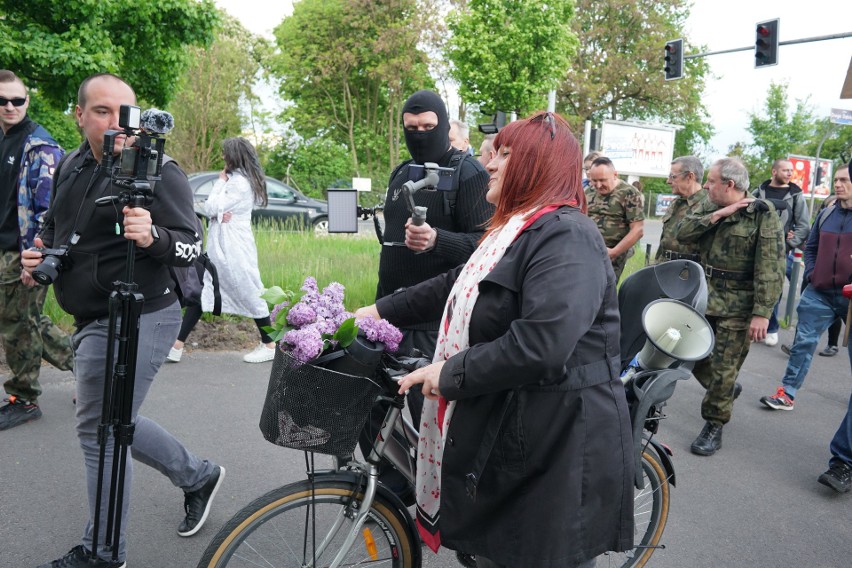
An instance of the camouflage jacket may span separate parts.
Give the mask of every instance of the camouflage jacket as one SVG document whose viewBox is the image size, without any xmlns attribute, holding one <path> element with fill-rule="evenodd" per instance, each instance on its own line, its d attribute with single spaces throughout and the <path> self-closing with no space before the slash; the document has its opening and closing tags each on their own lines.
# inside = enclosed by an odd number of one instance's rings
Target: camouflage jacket
<svg viewBox="0 0 852 568">
<path fill-rule="evenodd" d="M 603 237 L 607 247 L 615 247 L 629 232 L 631 223 L 644 220 L 642 194 L 634 187 L 621 180 L 612 192 L 604 196 L 599 194 L 594 188 L 590 187 L 586 190 L 588 216 L 595 222 Z"/>
<path fill-rule="evenodd" d="M 43 127 L 38 126 L 27 139 L 23 149 L 17 188 L 18 221 L 20 232 L 19 246 L 21 250 L 32 247 L 34 237 L 42 228 L 45 215 L 50 203 L 55 168 L 65 152 Z"/>
<path fill-rule="evenodd" d="M 753 205 L 742 209 L 713 225 L 710 221 L 711 214 L 720 208 L 707 199 L 696 213 L 685 216 L 678 229 L 678 237 L 681 241 L 698 243 L 703 265 L 708 275 L 709 296 L 706 314 L 710 316 L 748 318 L 754 315 L 769 318 L 782 292 L 785 266 L 785 240 L 780 219 L 771 203 L 767 203 L 770 211 L 756 212 Z M 726 279 L 712 275 L 714 268 L 734 273 L 751 275 L 745 279 Z"/>
<path fill-rule="evenodd" d="M 662 220 L 663 226 L 659 245 L 654 261 L 658 263 L 667 260 L 665 256 L 666 250 L 684 254 L 700 254 L 698 243 L 685 243 L 677 238 L 677 230 L 682 220 L 689 214 L 699 209 L 708 198 L 706 189 L 702 189 L 688 197 L 679 196 L 671 202 Z"/>
</svg>

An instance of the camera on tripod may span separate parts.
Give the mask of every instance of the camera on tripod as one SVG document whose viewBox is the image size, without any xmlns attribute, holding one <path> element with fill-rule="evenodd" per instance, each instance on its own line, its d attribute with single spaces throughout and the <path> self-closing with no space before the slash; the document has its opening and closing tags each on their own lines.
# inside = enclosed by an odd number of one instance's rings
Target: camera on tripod
<svg viewBox="0 0 852 568">
<path fill-rule="evenodd" d="M 110 173 L 113 183 L 119 186 L 141 191 L 150 190 L 150 185 L 145 182 L 159 180 L 163 161 L 165 139 L 158 135 L 167 133 L 173 126 L 173 119 L 170 114 L 156 109 L 149 109 L 143 112 L 137 106 L 121 105 L 119 113 L 119 125 L 123 130 L 107 130 L 104 135 L 102 166 Z M 121 151 L 117 169 L 115 165 L 115 147 L 118 136 L 125 136 L 125 140 L 135 137 L 132 145 L 125 145 Z"/>
</svg>

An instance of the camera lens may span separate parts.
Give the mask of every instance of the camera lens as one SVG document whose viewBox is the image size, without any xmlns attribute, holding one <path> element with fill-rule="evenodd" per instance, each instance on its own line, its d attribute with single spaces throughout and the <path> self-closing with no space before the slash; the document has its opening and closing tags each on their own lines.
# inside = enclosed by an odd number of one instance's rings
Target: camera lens
<svg viewBox="0 0 852 568">
<path fill-rule="evenodd" d="M 58 273 L 61 268 L 61 259 L 56 256 L 50 255 L 45 257 L 40 265 L 32 273 L 33 278 L 39 283 L 43 285 L 48 285 L 52 284 L 58 275 Z"/>
</svg>

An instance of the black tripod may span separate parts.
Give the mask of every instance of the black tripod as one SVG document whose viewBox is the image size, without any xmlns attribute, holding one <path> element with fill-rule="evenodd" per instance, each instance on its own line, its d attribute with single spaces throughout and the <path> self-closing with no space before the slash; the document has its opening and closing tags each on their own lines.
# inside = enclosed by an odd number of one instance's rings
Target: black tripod
<svg viewBox="0 0 852 568">
<path fill-rule="evenodd" d="M 128 239 L 125 281 L 114 282 L 114 290 L 109 297 L 109 329 L 101 421 L 98 426 L 99 464 L 93 533 L 92 558 L 97 558 L 98 542 L 107 447 L 111 431 L 113 440 L 113 454 L 106 526 L 105 547 L 112 548 L 112 560 L 118 560 L 127 454 L 133 440 L 135 425 L 132 421 L 132 409 L 135 384 L 140 318 L 145 298 L 138 291 L 138 285 L 133 282 L 136 250 L 135 241 Z M 151 184 L 139 179 L 127 183 L 129 189 L 117 196 L 109 196 L 96 200 L 97 205 L 110 205 L 118 203 L 132 207 L 146 207 L 152 202 Z"/>
</svg>

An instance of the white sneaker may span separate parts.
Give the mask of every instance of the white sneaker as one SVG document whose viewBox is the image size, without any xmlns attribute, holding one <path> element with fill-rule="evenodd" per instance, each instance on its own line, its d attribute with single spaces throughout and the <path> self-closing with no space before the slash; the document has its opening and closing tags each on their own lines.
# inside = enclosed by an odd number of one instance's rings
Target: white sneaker
<svg viewBox="0 0 852 568">
<path fill-rule="evenodd" d="M 775 346 L 778 342 L 778 334 L 777 332 L 775 333 L 767 333 L 764 342 L 767 346 Z"/>
<path fill-rule="evenodd" d="M 251 352 L 243 356 L 244 362 L 253 363 L 261 363 L 273 360 L 275 355 L 276 347 L 268 348 L 265 344 L 261 344 Z"/>
<path fill-rule="evenodd" d="M 183 348 L 177 349 L 173 347 L 170 351 L 166 358 L 167 360 L 175 363 L 180 362 L 183 352 Z"/>
</svg>

